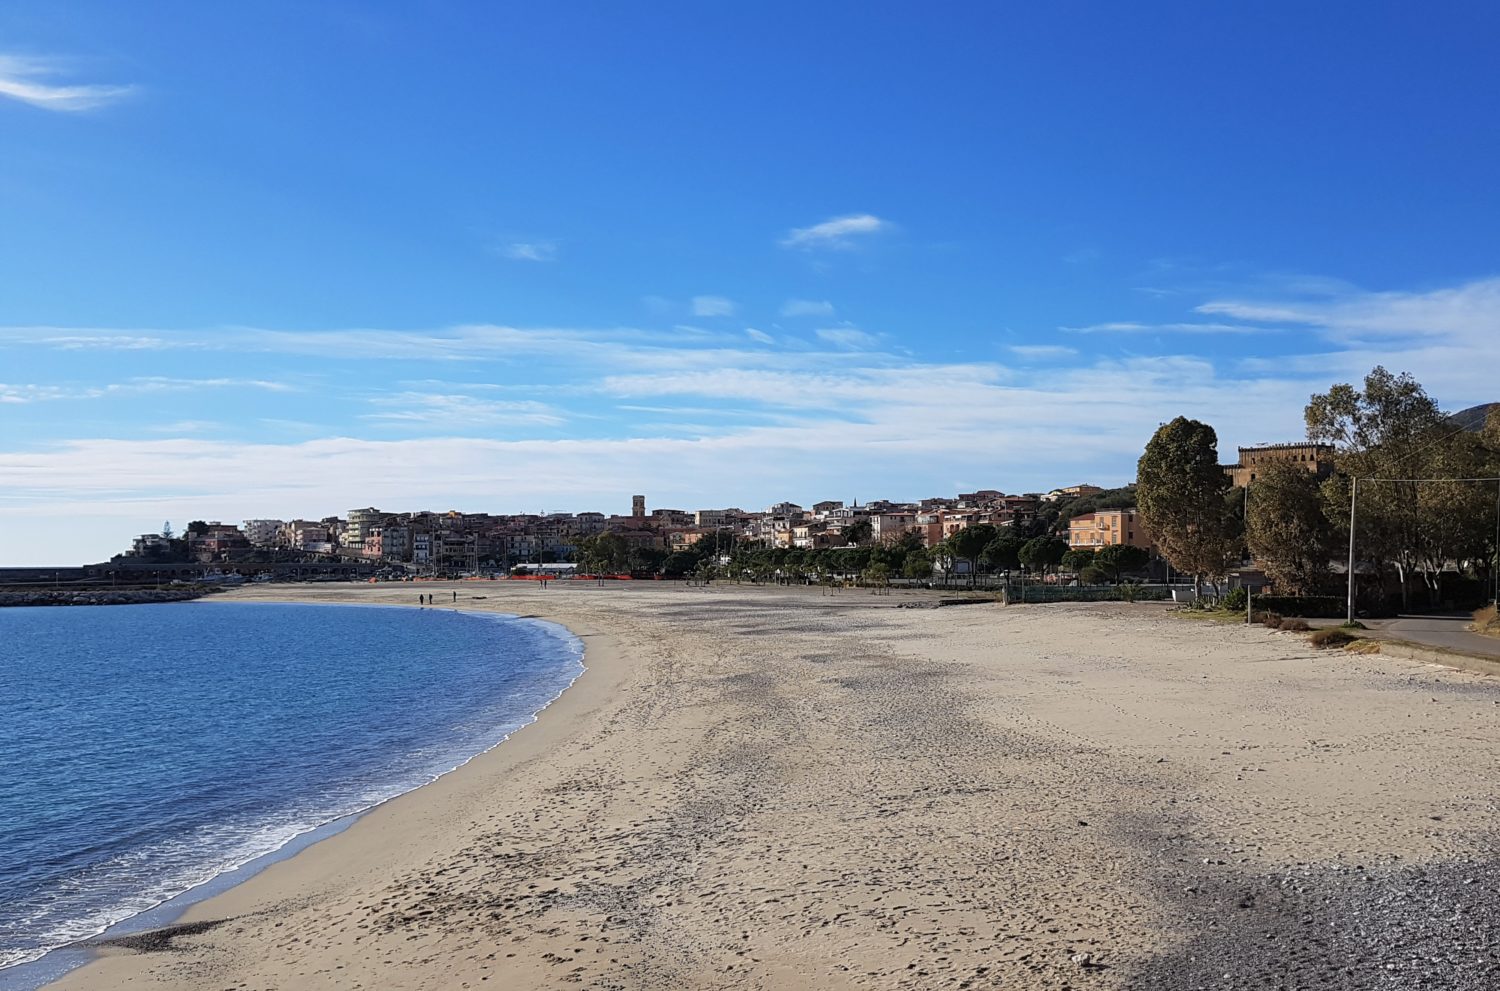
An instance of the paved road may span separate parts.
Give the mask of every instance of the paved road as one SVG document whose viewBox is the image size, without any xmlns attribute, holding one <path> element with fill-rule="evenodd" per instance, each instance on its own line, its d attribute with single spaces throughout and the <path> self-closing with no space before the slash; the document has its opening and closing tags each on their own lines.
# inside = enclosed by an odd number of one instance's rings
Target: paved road
<svg viewBox="0 0 1500 991">
<path fill-rule="evenodd" d="M 1470 613 L 1426 613 L 1403 615 L 1395 619 L 1366 621 L 1371 628 L 1395 638 L 1420 644 L 1492 657 L 1500 659 L 1500 638 L 1478 635 L 1465 628 L 1472 620 Z"/>
</svg>

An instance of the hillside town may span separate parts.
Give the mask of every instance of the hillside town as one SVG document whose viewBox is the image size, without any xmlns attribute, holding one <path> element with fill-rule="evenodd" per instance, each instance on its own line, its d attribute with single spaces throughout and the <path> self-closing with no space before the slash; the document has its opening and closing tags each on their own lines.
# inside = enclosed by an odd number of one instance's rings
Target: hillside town
<svg viewBox="0 0 1500 991">
<path fill-rule="evenodd" d="M 177 536 L 169 523 L 108 562 L 79 569 L 83 580 L 118 582 L 460 578 L 694 578 L 887 586 L 894 582 L 999 586 L 1003 598 L 1016 578 L 1024 601 L 1027 579 L 1079 598 L 1092 598 L 1091 585 L 1114 597 L 1178 597 L 1173 584 L 1192 583 L 1191 601 L 1270 593 L 1298 598 L 1293 607 L 1325 615 L 1386 614 L 1420 603 L 1448 608 L 1500 598 L 1500 404 L 1486 404 L 1446 415 L 1413 377 L 1376 366 L 1358 388 L 1342 384 L 1310 399 L 1305 411 L 1309 440 L 1238 447 L 1236 461 L 1223 464 L 1213 426 L 1182 416 L 1162 424 L 1144 448 L 1133 483 L 1114 488 L 1079 482 L 1042 492 L 1007 493 L 997 487 L 911 501 L 826 499 L 807 505 L 785 501 L 761 509 L 649 507 L 646 494 L 632 495 L 628 514 L 598 512 L 517 514 L 383 510 L 372 505 L 317 519 L 194 520 Z"/>
<path fill-rule="evenodd" d="M 1133 486 L 1111 489 L 1085 483 L 1017 495 L 990 488 L 911 502 L 822 500 L 806 506 L 788 501 L 752 511 L 736 507 L 697 509 L 648 507 L 646 495 L 633 495 L 629 513 L 578 512 L 504 514 L 459 511 L 393 511 L 368 506 L 316 519 L 249 519 L 239 522 L 193 521 L 178 536 L 170 528 L 136 537 L 129 550 L 111 560 L 116 567 L 136 568 L 200 566 L 224 573 L 294 572 L 296 564 L 360 564 L 389 574 L 466 575 L 525 572 L 569 573 L 588 563 L 579 552 L 606 533 L 627 552 L 624 570 L 633 573 L 679 575 L 702 559 L 711 544 L 722 554 L 732 547 L 814 551 L 859 546 L 905 546 L 929 551 L 930 567 L 964 573 L 978 563 L 936 554 L 958 533 L 980 525 L 994 528 L 995 535 L 1027 540 L 1043 537 L 1066 543 L 1062 550 L 1094 552 L 1121 545 L 1140 549 L 1143 568 L 1156 559 L 1156 545 L 1131 502 Z M 1294 462 L 1321 478 L 1332 471 L 1332 448 L 1322 444 L 1290 443 L 1239 448 L 1239 460 L 1223 469 L 1235 486 L 1252 483 L 1257 467 L 1272 461 Z"/>
</svg>

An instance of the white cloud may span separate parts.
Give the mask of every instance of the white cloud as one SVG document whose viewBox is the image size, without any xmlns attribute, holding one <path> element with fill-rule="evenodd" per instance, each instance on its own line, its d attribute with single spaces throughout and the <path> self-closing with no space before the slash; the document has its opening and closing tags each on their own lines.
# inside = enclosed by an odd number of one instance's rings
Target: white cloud
<svg viewBox="0 0 1500 991">
<path fill-rule="evenodd" d="M 336 358 L 364 383 L 377 378 L 356 356 L 401 360 L 391 394 L 369 398 L 357 428 L 371 437 L 332 437 L 316 424 L 287 424 L 262 434 L 296 443 L 240 443 L 193 436 L 51 442 L 14 438 L 0 453 L 0 556 L 17 563 L 99 559 L 164 519 L 323 515 L 352 506 L 613 509 L 638 490 L 663 503 L 752 505 L 840 490 L 904 499 L 942 493 L 947 478 L 1014 491 L 1046 489 L 1085 475 L 1104 485 L 1127 480 L 1142 446 L 1159 423 L 1181 413 L 1216 425 L 1226 458 L 1238 443 L 1299 438 L 1306 397 L 1336 381 L 1353 381 L 1376 362 L 1413 373 L 1449 409 L 1495 398 L 1495 285 L 1478 283 L 1427 293 L 1359 293 L 1215 300 L 1205 308 L 1258 307 L 1256 314 L 1226 313 L 1224 327 L 1277 314 L 1276 327 L 1305 331 L 1246 341 L 1276 348 L 1234 348 L 1247 358 L 1172 354 L 1101 360 L 1058 344 L 1014 344 L 1003 352 L 1026 362 L 915 361 L 856 327 L 835 327 L 784 342 L 752 327 L 717 331 L 533 328 L 475 325 L 420 331 L 361 329 L 312 333 L 238 328 L 198 331 L 0 328 L 0 341 L 13 347 L 71 348 L 70 339 L 144 338 L 171 347 Z M 267 379 L 142 377 L 117 381 L 114 391 L 286 387 Z M 0 385 L 0 403 L 110 394 L 110 386 Z M 449 381 L 480 377 L 519 381 L 495 366 L 512 362 L 548 372 L 546 394 Z M 440 377 L 405 359 L 484 361 Z M 587 420 L 595 437 L 556 438 L 558 423 Z M 159 369 L 155 353 L 111 356 Z M 1306 340 L 1317 353 L 1272 357 Z"/>
<path fill-rule="evenodd" d="M 823 300 L 790 299 L 784 303 L 780 310 L 780 315 L 784 317 L 797 317 L 804 316 L 825 317 L 834 315 L 835 309 L 830 302 Z"/>
<path fill-rule="evenodd" d="M 1010 345 L 1008 350 L 1020 357 L 1041 359 L 1069 357 L 1078 354 L 1077 350 L 1070 347 L 1058 345 Z"/>
<path fill-rule="evenodd" d="M 813 332 L 818 339 L 843 350 L 860 351 L 873 350 L 879 347 L 880 342 L 877 337 L 853 327 L 819 328 Z"/>
<path fill-rule="evenodd" d="M 218 422 L 205 420 L 180 420 L 172 423 L 161 424 L 148 428 L 151 432 L 167 434 L 178 434 L 199 433 L 218 429 L 223 425 Z"/>
<path fill-rule="evenodd" d="M 725 297 L 713 295 L 699 295 L 692 298 L 692 312 L 694 316 L 705 317 L 728 316 L 733 315 L 736 309 L 736 304 L 731 300 Z"/>
<path fill-rule="evenodd" d="M 95 399 L 167 392 L 182 392 L 221 388 L 244 388 L 280 392 L 298 391 L 292 386 L 278 381 L 224 378 L 204 379 L 189 379 L 158 376 L 143 376 L 116 383 L 97 385 L 14 384 L 0 383 L 0 403 L 17 404 L 44 401 Z"/>
<path fill-rule="evenodd" d="M 554 407 L 540 402 L 527 400 L 493 400 L 455 393 L 436 393 L 409 391 L 374 398 L 370 401 L 383 411 L 364 415 L 363 419 L 388 423 L 445 430 L 484 425 L 516 425 L 557 426 L 567 421 Z"/>
<path fill-rule="evenodd" d="M 1368 292 L 1344 288 L 1342 283 L 1320 283 L 1320 297 L 1312 299 L 1216 300 L 1197 307 L 1198 312 L 1237 319 L 1310 326 L 1343 340 L 1360 336 L 1438 338 L 1494 347 L 1500 336 L 1500 278 L 1490 278 L 1426 292 Z"/>
<path fill-rule="evenodd" d="M 555 261 L 558 256 L 558 246 L 555 242 L 544 241 L 540 242 L 514 242 L 502 247 L 502 253 L 507 259 L 540 262 L 548 262 Z"/>
<path fill-rule="evenodd" d="M 802 249 L 829 248 L 839 249 L 852 247 L 857 239 L 887 230 L 895 225 L 872 214 L 855 214 L 832 218 L 809 227 L 792 229 L 780 242 L 782 247 Z"/>
<path fill-rule="evenodd" d="M 47 343 L 61 350 L 165 350 L 175 346 L 161 337 L 135 336 L 128 334 L 114 334 L 110 335 L 90 334 L 78 335 L 60 334 L 49 339 Z"/>
<path fill-rule="evenodd" d="M 276 392 L 294 392 L 299 390 L 288 383 L 274 380 L 222 378 L 188 379 L 158 376 L 135 377 L 124 383 L 105 387 L 107 391 L 125 393 L 142 392 L 188 391 L 217 388 L 245 388 Z"/>
<path fill-rule="evenodd" d="M 1065 326 L 1057 328 L 1065 332 L 1085 334 L 1106 333 L 1133 334 L 1163 333 L 1170 334 L 1202 334 L 1207 335 L 1230 334 L 1256 334 L 1275 333 L 1273 329 L 1237 324 L 1180 322 L 1176 323 L 1144 323 L 1128 322 L 1110 322 L 1074 327 Z"/>
<path fill-rule="evenodd" d="M 0 54 L 0 97 L 6 97 L 43 109 L 61 112 L 82 112 L 106 106 L 130 95 L 136 87 L 125 85 L 57 85 L 42 81 L 65 71 L 67 65 L 63 60 Z"/>
</svg>

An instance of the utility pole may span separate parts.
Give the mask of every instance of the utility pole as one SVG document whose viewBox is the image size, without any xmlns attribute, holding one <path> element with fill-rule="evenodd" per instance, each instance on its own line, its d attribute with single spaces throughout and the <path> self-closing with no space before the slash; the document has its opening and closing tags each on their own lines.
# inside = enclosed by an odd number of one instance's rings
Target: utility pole
<svg viewBox="0 0 1500 991">
<path fill-rule="evenodd" d="M 1355 607 L 1355 536 L 1358 478 L 1353 476 L 1351 488 L 1351 502 L 1349 548 L 1347 568 L 1347 614 L 1346 621 L 1352 625 L 1354 621 Z"/>
<path fill-rule="evenodd" d="M 1246 616 L 1247 625 L 1253 625 L 1253 594 L 1243 572 L 1241 573 L 1242 587 L 1246 592 L 1247 609 Z M 1248 505 L 1251 489 L 1251 483 L 1247 481 L 1245 487 L 1245 491 L 1242 503 L 1242 522 L 1245 530 L 1247 550 L 1248 554 Z"/>
</svg>

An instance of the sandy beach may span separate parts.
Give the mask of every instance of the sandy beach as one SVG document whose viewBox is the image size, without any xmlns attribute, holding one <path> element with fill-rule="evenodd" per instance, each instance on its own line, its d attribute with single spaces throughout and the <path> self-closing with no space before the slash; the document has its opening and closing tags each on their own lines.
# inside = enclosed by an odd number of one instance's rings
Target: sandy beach
<svg viewBox="0 0 1500 991">
<path fill-rule="evenodd" d="M 587 673 L 536 721 L 495 750 L 186 913 L 187 931 L 111 948 L 52 987 L 64 989 L 857 988 L 1495 988 L 1500 982 L 1500 874 L 1494 865 L 1500 793 L 1500 680 L 1395 658 L 1313 651 L 1296 635 L 1181 620 L 1150 604 L 896 608 L 933 600 L 862 592 L 630 583 L 604 587 L 492 582 L 425 586 L 267 586 L 228 593 L 234 600 L 415 604 L 419 591 L 458 596 L 457 608 L 535 615 L 564 624 L 587 642 Z"/>
</svg>

